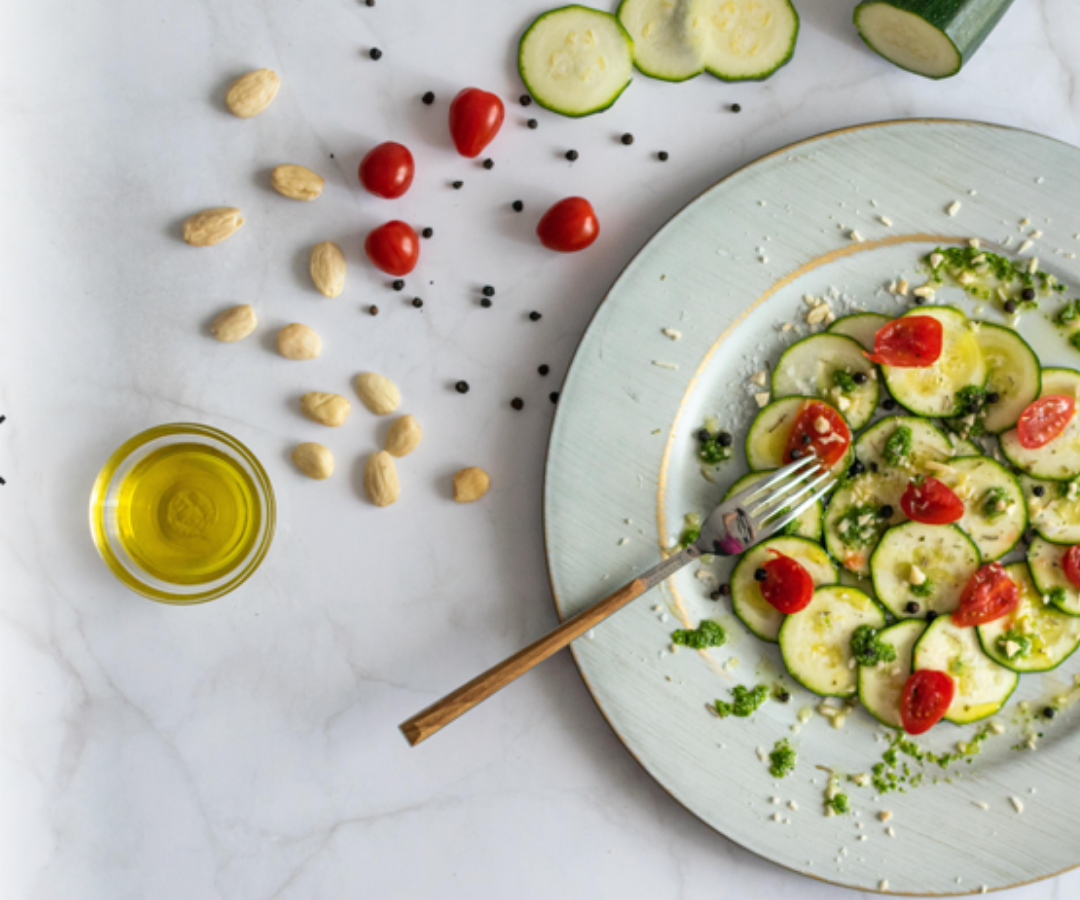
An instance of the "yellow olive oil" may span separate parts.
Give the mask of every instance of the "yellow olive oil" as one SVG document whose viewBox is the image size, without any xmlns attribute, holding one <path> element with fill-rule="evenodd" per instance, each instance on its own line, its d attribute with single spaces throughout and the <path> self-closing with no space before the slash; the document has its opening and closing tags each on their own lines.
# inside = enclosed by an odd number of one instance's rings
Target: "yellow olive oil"
<svg viewBox="0 0 1080 900">
<path fill-rule="evenodd" d="M 135 563 L 152 576 L 172 584 L 197 585 L 220 579 L 243 562 L 259 535 L 262 514 L 256 486 L 247 472 L 235 461 L 211 446 L 193 442 L 168 445 L 151 453 L 137 463 L 121 481 L 117 510 L 120 543 Z"/>
</svg>

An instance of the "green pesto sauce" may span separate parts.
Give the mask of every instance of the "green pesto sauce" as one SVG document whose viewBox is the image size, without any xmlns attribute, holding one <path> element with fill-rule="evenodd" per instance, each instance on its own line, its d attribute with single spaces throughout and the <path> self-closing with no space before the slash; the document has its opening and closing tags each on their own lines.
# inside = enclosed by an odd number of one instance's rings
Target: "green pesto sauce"
<svg viewBox="0 0 1080 900">
<path fill-rule="evenodd" d="M 864 624 L 856 628 L 851 639 L 852 654 L 860 665 L 873 666 L 881 662 L 892 662 L 896 660 L 896 651 L 893 645 L 880 639 L 877 629 L 870 625 Z"/>
<path fill-rule="evenodd" d="M 680 629 L 673 632 L 670 638 L 673 644 L 680 645 L 699 650 L 723 645 L 727 639 L 727 635 L 721 626 L 715 621 L 706 619 L 701 622 L 697 628 L 692 630 Z"/>
<path fill-rule="evenodd" d="M 896 428 L 886 441 L 883 450 L 883 454 L 887 462 L 893 466 L 902 466 L 909 458 L 912 450 L 913 438 L 913 433 L 910 427 L 902 426 Z"/>
<path fill-rule="evenodd" d="M 990 522 L 1005 514 L 1009 500 L 1009 495 L 1005 488 L 995 487 L 987 490 L 980 504 L 980 511 L 982 516 Z"/>
<path fill-rule="evenodd" d="M 863 504 L 850 507 L 839 519 L 837 523 L 837 531 L 844 544 L 853 548 L 860 548 L 870 546 L 876 543 L 884 524 L 880 519 L 880 507 L 870 504 Z M 859 520 L 866 516 L 871 516 L 871 521 L 861 525 Z"/>
<path fill-rule="evenodd" d="M 832 810 L 833 813 L 839 815 L 844 814 L 850 811 L 850 805 L 848 795 L 840 793 L 833 796 L 832 798 L 826 799 L 825 804 L 827 808 Z"/>
<path fill-rule="evenodd" d="M 732 701 L 715 700 L 715 708 L 717 713 L 721 718 L 732 716 L 745 718 L 749 717 L 767 700 L 769 693 L 768 687 L 764 685 L 759 685 L 750 690 L 741 685 L 737 685 L 732 691 Z"/>
<path fill-rule="evenodd" d="M 1032 646 L 1031 638 L 1012 627 L 1011 628 L 996 638 L 996 646 L 999 652 L 1008 660 L 1013 660 L 1028 656 Z M 1015 649 L 1010 653 L 1006 648 L 1009 643 L 1016 644 Z"/>
<path fill-rule="evenodd" d="M 897 731 L 884 752 L 881 761 L 872 767 L 870 783 L 880 795 L 894 791 L 905 792 L 922 784 L 926 776 L 925 767 L 936 766 L 944 772 L 960 760 L 970 764 L 981 751 L 982 745 L 992 732 L 987 724 L 967 742 L 963 750 L 940 754 L 924 750 L 902 731 Z M 919 768 L 912 768 L 912 762 Z"/>
<path fill-rule="evenodd" d="M 1028 272 L 1029 260 L 1014 262 L 1006 257 L 979 248 L 967 247 L 938 248 L 923 258 L 923 262 L 930 267 L 934 283 L 941 285 L 947 276 L 958 282 L 961 276 L 973 276 L 969 284 L 960 285 L 970 296 L 986 301 L 995 300 L 1001 304 L 1012 301 L 1018 310 L 1030 310 L 1038 307 L 1038 299 L 1024 300 L 1021 292 L 1030 287 L 1045 296 L 1064 291 L 1066 286 L 1057 282 L 1055 277 L 1041 270 Z M 991 287 L 985 280 L 988 275 L 1000 283 Z M 942 260 L 935 267 L 930 259 L 937 253 Z"/>
<path fill-rule="evenodd" d="M 834 372 L 833 379 L 834 385 L 840 389 L 844 393 L 851 393 L 857 390 L 858 386 L 852 375 L 845 371 L 839 369 Z"/>
<path fill-rule="evenodd" d="M 795 769 L 797 762 L 797 753 L 790 745 L 789 740 L 785 738 L 776 742 L 773 749 L 769 755 L 770 764 L 769 769 L 771 775 L 778 779 L 785 777 Z"/>
<path fill-rule="evenodd" d="M 696 513 L 689 513 L 684 516 L 684 526 L 680 536 L 678 544 L 680 548 L 685 548 L 696 542 L 700 536 L 701 530 L 702 519 L 700 515 Z"/>
<path fill-rule="evenodd" d="M 917 585 L 913 584 L 909 585 L 910 592 L 915 596 L 921 598 L 929 598 L 934 593 L 935 585 L 932 579 L 927 578 L 923 583 Z"/>
</svg>

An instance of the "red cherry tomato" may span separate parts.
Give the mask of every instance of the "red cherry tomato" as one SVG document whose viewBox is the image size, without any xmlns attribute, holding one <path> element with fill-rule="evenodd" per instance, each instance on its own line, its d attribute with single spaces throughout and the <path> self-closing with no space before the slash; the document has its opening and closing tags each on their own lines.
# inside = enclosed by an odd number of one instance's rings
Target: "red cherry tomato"
<svg viewBox="0 0 1080 900">
<path fill-rule="evenodd" d="M 909 734 L 916 735 L 924 733 L 941 720 L 947 712 L 955 694 L 955 683 L 950 675 L 941 671 L 925 669 L 913 672 L 908 678 L 903 689 L 900 702 L 900 714 L 904 730 Z"/>
<path fill-rule="evenodd" d="M 599 235 L 599 224 L 594 209 L 588 201 L 580 197 L 570 197 L 556 202 L 543 216 L 537 226 L 536 232 L 542 244 L 549 249 L 566 253 L 579 251 L 591 245 Z"/>
<path fill-rule="evenodd" d="M 452 138 L 459 155 L 475 159 L 494 138 L 502 126 L 504 116 L 504 107 L 502 101 L 495 95 L 476 88 L 466 88 L 457 94 L 451 104 L 449 112 L 449 126 Z"/>
<path fill-rule="evenodd" d="M 864 354 L 874 363 L 900 368 L 918 368 L 932 366 L 941 356 L 943 345 L 943 328 L 939 320 L 929 316 L 905 316 L 889 323 L 878 330 L 875 336 L 874 354 Z"/>
<path fill-rule="evenodd" d="M 840 414 L 826 403 L 814 400 L 805 402 L 797 413 L 793 422 L 783 457 L 784 464 L 794 461 L 811 452 L 827 467 L 833 466 L 843 458 L 851 441 L 851 432 Z"/>
<path fill-rule="evenodd" d="M 811 601 L 814 587 L 811 575 L 799 562 L 771 548 L 769 550 L 775 557 L 764 564 L 763 569 L 767 575 L 763 581 L 758 582 L 762 596 L 766 601 L 781 613 L 790 614 L 798 612 L 805 608 Z"/>
<path fill-rule="evenodd" d="M 360 182 L 367 191 L 381 198 L 396 199 L 404 195 L 412 184 L 415 169 L 412 154 L 404 145 L 393 142 L 385 142 L 371 149 L 363 158 L 360 164 L 358 173 Z"/>
<path fill-rule="evenodd" d="M 964 514 L 964 505 L 958 496 L 946 485 L 934 477 L 927 476 L 910 481 L 900 500 L 901 508 L 906 516 L 913 521 L 934 525 L 949 524 L 960 520 Z"/>
<path fill-rule="evenodd" d="M 1044 446 L 1063 432 L 1076 412 L 1075 400 L 1071 397 L 1063 395 L 1051 395 L 1040 398 L 1029 405 L 1020 416 L 1017 427 L 1019 443 L 1026 449 L 1037 449 Z"/>
<path fill-rule="evenodd" d="M 951 615 L 953 623 L 959 627 L 966 627 L 984 624 L 998 619 L 1016 609 L 1020 602 L 1019 588 L 1009 577 L 1001 564 L 996 562 L 982 567 L 970 578 L 961 595 L 958 608 Z"/>
<path fill-rule="evenodd" d="M 1063 567 L 1064 573 L 1071 584 L 1080 591 L 1080 545 L 1073 545 L 1066 553 L 1063 560 Z"/>
<path fill-rule="evenodd" d="M 394 276 L 402 276 L 410 273 L 415 268 L 419 254 L 419 239 L 414 229 L 406 223 L 398 220 L 393 220 L 371 231 L 365 241 L 365 252 L 372 263 L 380 270 Z"/>
</svg>

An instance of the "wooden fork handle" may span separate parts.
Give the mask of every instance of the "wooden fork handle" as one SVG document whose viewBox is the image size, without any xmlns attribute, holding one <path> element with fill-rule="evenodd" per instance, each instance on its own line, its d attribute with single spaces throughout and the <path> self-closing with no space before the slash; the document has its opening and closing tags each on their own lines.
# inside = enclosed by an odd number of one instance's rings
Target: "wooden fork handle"
<svg viewBox="0 0 1080 900">
<path fill-rule="evenodd" d="M 398 726 L 410 744 L 415 746 L 559 650 L 646 591 L 652 585 L 642 576 L 568 620 L 554 630 L 512 656 L 496 665 Z"/>
</svg>

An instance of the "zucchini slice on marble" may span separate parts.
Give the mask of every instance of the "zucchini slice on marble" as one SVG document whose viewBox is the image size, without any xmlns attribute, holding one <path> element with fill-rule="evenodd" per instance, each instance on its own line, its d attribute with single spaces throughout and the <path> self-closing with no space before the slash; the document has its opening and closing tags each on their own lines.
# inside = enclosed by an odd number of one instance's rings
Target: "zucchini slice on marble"
<svg viewBox="0 0 1080 900">
<path fill-rule="evenodd" d="M 724 81 L 764 80 L 792 59 L 800 25 L 799 17 L 790 0 L 690 0 L 689 11 L 690 26 L 701 46 L 706 70 Z"/>
<path fill-rule="evenodd" d="M 694 77 L 704 71 L 704 60 L 699 41 L 691 29 L 688 14 L 689 0 L 622 0 L 617 11 L 618 19 L 633 40 L 633 65 L 643 74 L 649 77 L 672 82 L 681 82 Z"/>
</svg>

